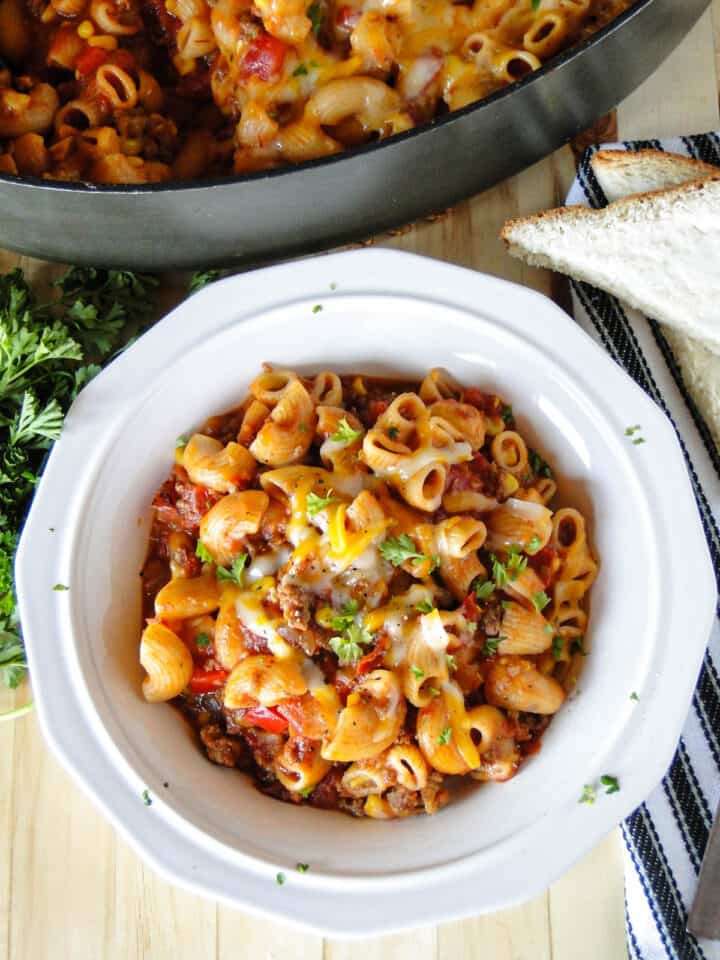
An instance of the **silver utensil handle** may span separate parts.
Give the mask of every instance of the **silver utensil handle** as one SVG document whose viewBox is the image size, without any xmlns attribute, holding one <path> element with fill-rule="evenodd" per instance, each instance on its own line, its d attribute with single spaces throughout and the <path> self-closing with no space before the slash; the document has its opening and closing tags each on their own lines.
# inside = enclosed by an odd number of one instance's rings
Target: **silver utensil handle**
<svg viewBox="0 0 720 960">
<path fill-rule="evenodd" d="M 720 940 L 720 806 L 713 823 L 698 881 L 698 886 L 693 904 L 688 919 L 687 927 L 688 931 L 699 937 Z"/>
</svg>

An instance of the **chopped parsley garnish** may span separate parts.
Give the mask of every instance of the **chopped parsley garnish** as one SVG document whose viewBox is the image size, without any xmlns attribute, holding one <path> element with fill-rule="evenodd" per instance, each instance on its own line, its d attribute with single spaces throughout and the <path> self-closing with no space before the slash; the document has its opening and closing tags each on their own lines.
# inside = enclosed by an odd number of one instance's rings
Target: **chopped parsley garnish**
<svg viewBox="0 0 720 960">
<path fill-rule="evenodd" d="M 211 269 L 206 271 L 196 271 L 191 277 L 188 289 L 189 294 L 193 294 L 204 287 L 220 279 L 222 275 L 222 271 L 218 269 Z"/>
<path fill-rule="evenodd" d="M 422 681 L 425 678 L 425 674 L 423 670 L 415 665 L 411 665 L 410 668 L 411 671 L 416 680 Z"/>
<path fill-rule="evenodd" d="M 307 873 L 310 868 L 309 864 L 297 862 L 296 866 L 296 870 L 300 873 Z"/>
<path fill-rule="evenodd" d="M 483 581 L 476 580 L 474 588 L 476 598 L 480 601 L 487 601 L 495 591 L 495 585 L 491 580 Z"/>
<path fill-rule="evenodd" d="M 317 304 L 313 306 L 312 311 L 313 314 L 317 314 L 323 310 L 323 306 L 321 304 Z"/>
<path fill-rule="evenodd" d="M 542 541 L 537 535 L 533 535 L 528 543 L 527 548 L 530 552 L 535 553 L 540 549 Z"/>
<path fill-rule="evenodd" d="M 317 36 L 322 26 L 323 16 L 321 8 L 319 3 L 314 2 L 307 9 L 307 15 L 311 22 L 312 26 L 312 32 Z"/>
<path fill-rule="evenodd" d="M 188 439 L 185 435 L 181 435 L 176 438 L 175 445 L 176 449 L 185 447 L 188 443 Z"/>
<path fill-rule="evenodd" d="M 314 790 L 314 786 L 307 786 L 300 791 L 300 795 L 306 800 Z"/>
<path fill-rule="evenodd" d="M 638 445 L 642 444 L 646 442 L 644 438 L 640 437 L 632 440 L 633 445 Z"/>
<path fill-rule="evenodd" d="M 306 511 L 309 517 L 314 516 L 321 511 L 327 508 L 332 503 L 338 499 L 333 496 L 333 490 L 329 488 L 327 497 L 322 497 L 313 492 L 308 493 L 306 499 Z"/>
<path fill-rule="evenodd" d="M 542 1 L 543 0 L 530 0 L 530 4 L 533 11 L 537 11 L 539 8 Z"/>
<path fill-rule="evenodd" d="M 148 791 L 150 790 L 146 789 L 142 792 L 141 797 L 145 806 L 152 806 L 152 799 Z"/>
<path fill-rule="evenodd" d="M 552 642 L 552 648 L 553 658 L 557 661 L 561 659 L 563 655 L 564 649 L 564 642 L 562 637 L 558 636 L 554 636 Z"/>
<path fill-rule="evenodd" d="M 195 643 L 197 647 L 202 649 L 207 648 L 210 644 L 210 636 L 206 633 L 199 633 L 195 638 Z"/>
<path fill-rule="evenodd" d="M 512 604 L 512 601 L 508 600 L 501 600 L 501 605 L 502 609 L 506 610 L 510 608 Z"/>
<path fill-rule="evenodd" d="M 637 425 L 627 427 L 625 430 L 625 435 L 629 437 L 633 436 L 636 432 L 642 429 L 640 424 L 635 424 Z"/>
<path fill-rule="evenodd" d="M 415 609 L 424 614 L 428 614 L 432 612 L 435 608 L 435 607 L 431 599 L 426 598 L 415 605 Z"/>
<path fill-rule="evenodd" d="M 392 441 L 398 438 L 399 432 L 398 427 L 392 426 L 387 429 L 387 435 Z"/>
<path fill-rule="evenodd" d="M 452 734 L 452 727 L 445 727 L 442 731 L 436 738 L 436 743 L 439 745 L 447 745 L 450 741 Z"/>
<path fill-rule="evenodd" d="M 331 623 L 332 629 L 342 633 L 349 628 L 354 623 L 354 619 L 359 610 L 359 603 L 355 600 L 349 600 L 344 605 L 340 614 L 335 614 L 331 619 Z"/>
<path fill-rule="evenodd" d="M 198 540 L 195 551 L 196 556 L 200 559 L 202 563 L 213 563 L 214 561 L 211 555 L 202 541 Z"/>
<path fill-rule="evenodd" d="M 446 654 L 446 660 L 449 671 L 457 671 L 457 661 L 455 656 L 451 654 Z"/>
<path fill-rule="evenodd" d="M 303 76 L 308 74 L 308 70 L 306 65 L 304 63 L 300 63 L 293 71 L 293 76 Z M 314 310 L 313 312 L 318 312 Z"/>
<path fill-rule="evenodd" d="M 600 783 L 606 787 L 605 793 L 608 795 L 619 792 L 620 788 L 619 782 L 617 777 L 605 774 L 600 777 Z"/>
<path fill-rule="evenodd" d="M 483 653 L 487 656 L 491 656 L 497 653 L 500 642 L 504 638 L 500 636 L 494 637 L 488 637 L 487 636 Z"/>
<path fill-rule="evenodd" d="M 337 430 L 330 437 L 330 441 L 337 442 L 352 443 L 362 435 L 362 430 L 357 430 L 351 427 L 346 418 L 344 417 L 339 421 Z"/>
<path fill-rule="evenodd" d="M 331 291 L 335 291 L 337 288 L 337 283 L 335 282 L 331 282 L 329 285 L 329 287 Z"/>
<path fill-rule="evenodd" d="M 554 631 L 553 625 L 548 623 L 544 627 L 544 632 L 548 634 L 552 634 Z"/>
<path fill-rule="evenodd" d="M 573 640 L 570 649 L 572 654 L 577 653 L 583 656 L 585 656 L 587 652 L 584 647 L 584 637 L 578 637 Z"/>
<path fill-rule="evenodd" d="M 501 417 L 505 423 L 507 425 L 511 424 L 514 420 L 513 410 L 511 405 L 506 404 L 502 408 L 500 414 Z"/>
<path fill-rule="evenodd" d="M 596 800 L 596 795 L 597 791 L 595 786 L 591 784 L 585 784 L 581 796 L 578 801 L 580 803 L 594 804 Z"/>
<path fill-rule="evenodd" d="M 243 586 L 244 572 L 245 567 L 249 560 L 249 556 L 246 552 L 238 556 L 232 563 L 230 569 L 219 566 L 216 569 L 216 576 L 218 581 L 231 581 L 236 583 L 240 586 Z"/>
<path fill-rule="evenodd" d="M 53 586 L 53 591 L 68 591 L 69 587 L 66 585 L 59 583 L 58 583 Z"/>
<path fill-rule="evenodd" d="M 533 595 L 531 599 L 534 606 L 537 611 L 540 612 L 550 603 L 550 599 L 544 591 L 540 591 Z"/>
<path fill-rule="evenodd" d="M 330 639 L 329 643 L 332 650 L 337 656 L 341 666 L 353 664 L 364 654 L 363 647 L 372 643 L 374 639 L 373 634 L 365 628 L 352 622 L 346 629 L 342 636 L 335 636 Z"/>
<path fill-rule="evenodd" d="M 379 550 L 383 558 L 394 566 L 399 566 L 408 560 L 412 560 L 416 562 L 423 561 L 429 559 L 423 554 L 418 552 L 412 539 L 406 534 L 401 534 L 397 537 L 387 539 L 379 546 Z"/>
<path fill-rule="evenodd" d="M 276 875 L 276 884 L 280 886 L 282 886 L 285 882 L 285 874 L 282 872 L 278 872 Z"/>
<path fill-rule="evenodd" d="M 549 465 L 536 451 L 530 450 L 528 453 L 528 462 L 535 475 L 553 479 L 553 471 Z"/>
<path fill-rule="evenodd" d="M 428 691 L 432 697 L 436 697 L 440 695 L 440 691 L 436 688 L 432 687 L 428 689 Z"/>
<path fill-rule="evenodd" d="M 639 701 L 639 697 L 637 693 L 638 692 L 633 691 L 630 695 L 630 699 L 635 701 Z"/>
<path fill-rule="evenodd" d="M 527 567 L 527 558 L 521 552 L 521 548 L 516 545 L 512 545 L 509 549 L 509 553 L 506 565 L 511 580 L 515 580 Z"/>
</svg>

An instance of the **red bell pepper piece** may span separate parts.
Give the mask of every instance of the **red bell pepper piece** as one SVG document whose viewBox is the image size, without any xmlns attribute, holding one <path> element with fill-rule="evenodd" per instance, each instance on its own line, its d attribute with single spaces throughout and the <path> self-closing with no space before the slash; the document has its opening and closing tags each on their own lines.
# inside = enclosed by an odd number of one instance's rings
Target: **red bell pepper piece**
<svg viewBox="0 0 720 960">
<path fill-rule="evenodd" d="M 288 721 L 277 709 L 270 707 L 259 706 L 250 709 L 243 715 L 242 722 L 248 725 L 259 727 L 271 733 L 280 733 L 285 731 L 288 727 Z"/>
<path fill-rule="evenodd" d="M 190 690 L 194 693 L 207 693 L 218 689 L 223 686 L 228 675 L 227 671 L 223 670 L 205 670 L 201 667 L 196 667 L 193 673 L 189 684 Z"/>
<path fill-rule="evenodd" d="M 280 74 L 288 48 L 286 44 L 269 34 L 261 33 L 252 40 L 241 63 L 241 74 L 246 77 L 253 75 L 264 81 L 268 81 Z"/>
<path fill-rule="evenodd" d="M 79 76 L 83 77 L 93 73 L 108 59 L 108 52 L 99 47 L 92 47 L 88 46 L 79 54 L 75 64 L 76 71 Z"/>
</svg>

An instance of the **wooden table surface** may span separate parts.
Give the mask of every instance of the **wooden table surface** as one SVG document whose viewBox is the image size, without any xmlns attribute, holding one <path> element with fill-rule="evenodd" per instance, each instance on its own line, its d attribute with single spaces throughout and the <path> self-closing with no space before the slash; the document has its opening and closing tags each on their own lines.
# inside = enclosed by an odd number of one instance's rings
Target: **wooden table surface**
<svg viewBox="0 0 720 960">
<path fill-rule="evenodd" d="M 0 726 L 0 960 L 354 960 L 621 960 L 625 955 L 621 850 L 618 830 L 537 899 L 506 911 L 399 935 L 346 944 L 307 935 L 207 901 L 172 887 L 146 866 L 108 824 L 50 754 L 41 737 L 34 714 Z M 496 237 L 504 219 L 561 203 L 573 172 L 571 149 L 565 148 L 520 175 L 458 207 L 446 217 L 378 242 L 465 265 L 551 292 L 551 277 L 507 257 Z M 663 66 L 617 110 L 620 138 L 643 138 L 716 129 L 719 125 L 717 71 L 720 66 L 720 0 L 713 0 L 713 8 Z M 45 276 L 47 265 L 0 251 L 0 273 L 18 264 L 31 276 Z M 27 698 L 27 690 L 0 696 L 0 709 Z"/>
</svg>

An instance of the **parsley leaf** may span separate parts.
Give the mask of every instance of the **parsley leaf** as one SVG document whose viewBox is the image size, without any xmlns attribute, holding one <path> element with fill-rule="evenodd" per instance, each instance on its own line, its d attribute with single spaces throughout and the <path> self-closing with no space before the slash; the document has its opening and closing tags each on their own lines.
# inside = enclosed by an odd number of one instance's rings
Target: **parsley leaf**
<svg viewBox="0 0 720 960">
<path fill-rule="evenodd" d="M 477 600 L 482 601 L 488 600 L 495 590 L 495 584 L 490 580 L 482 582 L 478 580 L 476 580 L 474 589 Z"/>
<path fill-rule="evenodd" d="M 316 314 L 322 311 L 324 307 L 320 304 L 315 304 L 317 305 L 314 305 L 311 312 L 314 314 Z"/>
<path fill-rule="evenodd" d="M 416 610 L 423 614 L 428 614 L 432 612 L 435 608 L 435 607 L 431 599 L 425 598 L 414 606 Z"/>
<path fill-rule="evenodd" d="M 531 7 L 533 11 L 537 11 L 539 8 L 542 1 L 543 0 L 530 0 Z"/>
<path fill-rule="evenodd" d="M 502 636 L 497 636 L 495 637 L 487 637 L 486 639 L 485 646 L 483 651 L 486 656 L 491 656 L 496 654 L 500 643 L 503 638 Z"/>
<path fill-rule="evenodd" d="M 238 556 L 232 563 L 230 569 L 220 566 L 216 567 L 216 577 L 218 581 L 231 581 L 243 587 L 244 571 L 245 567 L 249 560 L 249 556 L 246 552 Z"/>
<path fill-rule="evenodd" d="M 321 8 L 320 3 L 314 1 L 308 8 L 306 12 L 309 19 L 310 19 L 312 26 L 312 32 L 317 36 L 322 26 L 323 18 L 323 14 Z"/>
<path fill-rule="evenodd" d="M 595 804 L 596 796 L 597 791 L 595 786 L 591 784 L 584 784 L 583 791 L 578 801 L 580 803 Z"/>
<path fill-rule="evenodd" d="M 359 610 L 359 606 L 357 600 L 350 600 L 343 606 L 341 614 L 337 614 L 332 617 L 330 622 L 333 629 L 339 632 L 345 631 L 354 623 L 354 619 Z"/>
<path fill-rule="evenodd" d="M 299 863 L 299 861 L 296 865 L 296 870 L 300 873 L 307 873 L 310 868 L 309 864 L 305 863 Z"/>
<path fill-rule="evenodd" d="M 638 692 L 633 691 L 630 695 L 630 699 L 635 701 L 639 701 L 639 697 L 637 693 Z"/>
<path fill-rule="evenodd" d="M 306 499 L 306 512 L 309 517 L 314 516 L 338 499 L 333 496 L 333 490 L 329 488 L 327 497 L 322 497 L 313 492 L 308 493 Z"/>
<path fill-rule="evenodd" d="M 605 793 L 608 795 L 619 792 L 620 788 L 619 782 L 617 777 L 605 774 L 600 777 L 600 783 L 606 787 Z"/>
<path fill-rule="evenodd" d="M 69 587 L 61 583 L 57 583 L 52 587 L 53 591 L 60 592 L 68 591 Z"/>
<path fill-rule="evenodd" d="M 211 555 L 202 541 L 198 539 L 196 546 L 195 553 L 202 563 L 215 563 Z"/>
<path fill-rule="evenodd" d="M 633 434 L 642 429 L 640 424 L 635 424 L 637 425 L 627 427 L 625 430 L 625 436 L 631 437 Z"/>
<path fill-rule="evenodd" d="M 152 805 L 152 799 L 147 788 L 141 794 L 144 805 L 148 807 Z"/>
<path fill-rule="evenodd" d="M 452 736 L 452 727 L 445 727 L 442 731 L 436 738 L 436 743 L 439 745 L 446 745 L 449 743 Z"/>
<path fill-rule="evenodd" d="M 203 649 L 207 648 L 210 644 L 211 641 L 209 635 L 206 633 L 199 633 L 195 638 L 195 643 L 198 648 Z"/>
<path fill-rule="evenodd" d="M 180 449 L 186 446 L 188 442 L 188 438 L 184 435 L 179 435 L 176 439 L 175 445 L 176 449 Z"/>
<path fill-rule="evenodd" d="M 550 603 L 550 599 L 544 591 L 540 591 L 533 595 L 531 599 L 534 606 L 537 611 L 540 612 Z"/>
<path fill-rule="evenodd" d="M 545 477 L 553 480 L 553 471 L 547 462 L 535 451 L 529 449 L 528 454 L 528 461 L 531 468 L 536 477 Z"/>
<path fill-rule="evenodd" d="M 197 271 L 192 274 L 188 288 L 188 293 L 192 294 L 206 286 L 219 280 L 222 276 L 222 271 L 218 269 L 211 269 L 204 271 Z"/>
<path fill-rule="evenodd" d="M 527 550 L 532 553 L 536 553 L 540 549 L 542 541 L 540 539 L 537 535 L 533 535 L 527 545 Z"/>
<path fill-rule="evenodd" d="M 562 658 L 564 650 L 564 642 L 562 636 L 554 636 L 552 642 L 552 651 L 554 660 L 558 661 Z"/>
<path fill-rule="evenodd" d="M 285 882 L 285 874 L 282 872 L 278 872 L 276 875 L 276 884 L 280 886 L 282 886 Z"/>
<path fill-rule="evenodd" d="M 397 439 L 399 432 L 397 427 L 392 426 L 387 429 L 387 436 L 392 440 Z"/>
<path fill-rule="evenodd" d="M 416 680 L 422 681 L 425 678 L 425 674 L 423 670 L 415 665 L 411 665 L 410 668 L 411 671 Z"/>
<path fill-rule="evenodd" d="M 509 579 L 514 581 L 527 568 L 527 557 L 523 556 L 518 546 L 512 545 L 509 549 L 509 553 L 506 565 Z"/>
<path fill-rule="evenodd" d="M 571 653 L 577 653 L 583 656 L 587 655 L 587 652 L 584 647 L 584 637 L 578 637 L 572 641 L 570 649 Z"/>
<path fill-rule="evenodd" d="M 505 404 L 500 411 L 500 415 L 506 425 L 512 425 L 514 422 L 514 418 L 512 406 Z"/>
<path fill-rule="evenodd" d="M 451 654 L 446 654 L 446 660 L 449 671 L 457 671 L 457 661 L 455 656 Z"/>
<path fill-rule="evenodd" d="M 363 655 L 363 645 L 367 645 L 373 642 L 373 635 L 365 628 L 353 623 L 347 629 L 343 636 L 335 636 L 330 639 L 329 643 L 332 650 L 336 655 L 341 666 L 353 664 Z"/>
<path fill-rule="evenodd" d="M 308 70 L 306 65 L 304 63 L 300 63 L 293 71 L 293 76 L 303 76 L 308 74 Z M 313 312 L 317 312 L 314 308 Z"/>
<path fill-rule="evenodd" d="M 362 430 L 354 430 L 344 416 L 339 422 L 337 430 L 330 436 L 330 440 L 334 442 L 339 442 L 352 443 L 362 435 Z"/>
<path fill-rule="evenodd" d="M 383 558 L 394 566 L 399 566 L 407 560 L 422 561 L 428 559 L 424 554 L 417 552 L 414 541 L 406 534 L 401 534 L 395 538 L 388 538 L 380 544 L 379 550 Z"/>
</svg>

